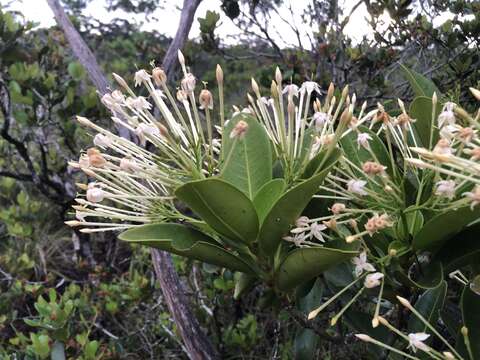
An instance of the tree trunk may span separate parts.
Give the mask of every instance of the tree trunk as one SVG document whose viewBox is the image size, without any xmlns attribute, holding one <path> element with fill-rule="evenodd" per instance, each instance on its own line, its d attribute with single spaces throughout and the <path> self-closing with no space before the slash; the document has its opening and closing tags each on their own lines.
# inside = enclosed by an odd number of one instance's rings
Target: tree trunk
<svg viewBox="0 0 480 360">
<path fill-rule="evenodd" d="M 162 291 L 169 310 L 177 326 L 190 358 L 194 360 L 202 360 L 217 359 L 218 357 L 209 340 L 204 333 L 192 312 L 183 287 L 173 265 L 170 254 L 156 250 L 152 250 L 152 260 L 157 278 L 161 286 Z M 62 28 L 74 54 L 86 70 L 90 79 L 101 94 L 109 92 L 109 83 L 98 64 L 95 57 L 69 19 L 58 0 L 46 0 L 53 11 L 58 25 Z M 195 12 L 201 0 L 184 0 L 184 5 L 182 10 L 180 24 L 175 37 L 168 49 L 163 64 L 166 72 L 170 73 L 174 70 L 177 51 L 182 47 L 186 40 L 192 24 Z M 130 138 L 130 134 L 126 128 L 119 129 L 119 135 L 126 138 Z"/>
<path fill-rule="evenodd" d="M 162 63 L 162 66 L 167 75 L 167 76 L 171 75 L 175 68 L 177 61 L 177 56 L 178 50 L 182 48 L 184 44 L 187 39 L 189 33 L 193 22 L 195 13 L 199 5 L 202 0 L 184 0 L 181 15 L 179 26 L 177 30 L 176 34 L 174 38 L 170 44 Z"/>
</svg>

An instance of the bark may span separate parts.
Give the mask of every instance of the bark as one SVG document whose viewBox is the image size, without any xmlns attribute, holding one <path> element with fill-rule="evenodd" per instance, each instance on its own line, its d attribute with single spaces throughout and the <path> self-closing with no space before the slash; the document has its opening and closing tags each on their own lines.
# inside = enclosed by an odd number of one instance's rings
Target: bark
<svg viewBox="0 0 480 360">
<path fill-rule="evenodd" d="M 152 249 L 152 260 L 157 278 L 161 286 L 162 291 L 169 310 L 177 326 L 190 358 L 194 360 L 200 360 L 217 359 L 218 357 L 209 340 L 204 333 L 192 312 L 185 291 L 173 266 L 170 254 Z M 62 28 L 74 54 L 86 70 L 90 79 L 100 93 L 104 94 L 109 91 L 109 83 L 97 62 L 95 57 L 72 24 L 58 0 L 46 0 L 53 11 L 58 25 Z M 191 27 L 195 12 L 201 0 L 184 0 L 184 5 L 182 10 L 180 24 L 175 37 L 169 47 L 163 63 L 166 72 L 171 73 L 174 69 L 176 62 L 177 51 L 184 45 Z M 118 130 L 120 136 L 130 138 L 129 132 L 125 133 L 123 128 Z"/>
<path fill-rule="evenodd" d="M 162 66 L 168 77 L 174 71 L 177 63 L 177 56 L 178 50 L 182 48 L 184 44 L 187 39 L 189 33 L 193 22 L 195 13 L 199 5 L 202 0 L 184 0 L 182 9 L 181 14 L 180 22 L 175 36 L 168 48 L 165 56 L 162 63 Z"/>
</svg>

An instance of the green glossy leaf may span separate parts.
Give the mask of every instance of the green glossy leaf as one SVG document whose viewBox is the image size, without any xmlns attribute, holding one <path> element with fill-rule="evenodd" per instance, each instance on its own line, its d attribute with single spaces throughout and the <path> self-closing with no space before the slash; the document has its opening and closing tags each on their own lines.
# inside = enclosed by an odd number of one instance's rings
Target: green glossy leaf
<svg viewBox="0 0 480 360">
<path fill-rule="evenodd" d="M 430 143 L 430 139 L 432 122 L 432 99 L 428 97 L 421 96 L 414 99 L 410 105 L 409 112 L 411 117 L 416 120 L 413 124 L 415 130 L 418 138 L 421 144 L 417 144 L 428 148 Z M 433 129 L 433 137 L 432 144 L 435 144 L 438 140 L 439 136 L 438 134 L 438 130 L 435 126 Z M 440 112 L 440 104 L 437 104 L 435 111 L 435 120 Z"/>
<path fill-rule="evenodd" d="M 359 253 L 355 251 L 347 251 L 322 247 L 312 247 L 310 248 L 298 248 L 289 253 L 285 259 L 281 264 L 276 274 L 276 284 L 280 290 L 289 290 L 319 275 L 324 271 L 335 265 L 340 264 Z"/>
<path fill-rule="evenodd" d="M 348 159 L 361 168 L 362 164 L 366 161 L 373 161 L 370 151 L 362 147 L 359 148 L 357 141 L 357 132 L 352 131 L 341 138 L 340 141 L 341 147 Z M 369 141 L 370 148 L 381 164 L 387 167 L 387 173 L 392 176 L 393 172 L 388 151 L 383 142 L 375 133 L 364 126 L 359 126 L 358 129 L 361 133 L 367 133 L 371 136 L 372 140 Z"/>
<path fill-rule="evenodd" d="M 157 248 L 169 252 L 204 262 L 247 273 L 254 273 L 254 270 L 243 260 L 220 246 L 216 241 L 202 233 L 192 228 L 179 224 L 150 224 L 130 229 L 120 234 L 118 239 L 129 242 Z"/>
<path fill-rule="evenodd" d="M 463 266 L 477 262 L 480 257 L 480 241 L 478 241 L 480 230 L 480 224 L 475 224 L 467 228 L 456 235 L 440 249 L 435 258 L 442 263 L 447 273 L 463 267 Z"/>
<path fill-rule="evenodd" d="M 417 270 L 415 275 L 419 278 L 412 278 L 412 274 L 406 274 L 401 270 L 399 269 L 395 271 L 396 278 L 406 286 L 414 287 L 424 289 L 429 289 L 438 287 L 442 282 L 444 277 L 444 273 L 442 265 L 440 262 L 433 262 L 427 265 L 422 265 L 422 270 L 420 271 Z"/>
<path fill-rule="evenodd" d="M 285 189 L 286 185 L 283 179 L 277 178 L 279 179 L 274 179 L 266 183 L 257 193 L 253 201 L 256 210 L 259 218 L 260 224 L 262 223 L 265 217 L 278 199 L 282 194 Z"/>
<path fill-rule="evenodd" d="M 468 206 L 453 210 L 436 216 L 426 223 L 420 231 L 415 236 L 412 243 L 413 248 L 417 250 L 436 250 L 443 246 L 445 242 L 457 234 L 468 225 L 474 221 L 480 218 L 480 207 L 478 206 L 473 210 Z"/>
<path fill-rule="evenodd" d="M 340 149 L 336 148 L 330 149 L 324 149 L 314 157 L 313 157 L 307 165 L 305 170 L 301 178 L 307 179 L 315 175 L 320 171 L 332 165 L 337 161 L 341 154 Z"/>
<path fill-rule="evenodd" d="M 232 184 L 246 194 L 249 199 L 253 199 L 256 194 L 265 183 L 272 179 L 272 158 L 270 141 L 264 127 L 252 116 L 244 114 L 239 114 L 231 120 L 225 128 L 225 133 L 228 135 L 239 121 L 244 121 L 249 125 L 244 137 L 237 139 L 232 139 L 228 136 L 224 136 L 224 143 L 222 151 L 225 160 L 220 167 L 220 178 Z"/>
<path fill-rule="evenodd" d="M 301 214 L 321 185 L 331 168 L 335 163 L 339 156 L 339 151 L 332 154 L 332 161 L 328 161 L 328 165 L 318 174 L 298 184 L 282 195 L 272 208 L 268 213 L 263 222 L 260 230 L 259 237 L 260 247 L 264 253 L 270 255 L 274 254 L 283 236 L 287 233 L 291 226 Z"/>
<path fill-rule="evenodd" d="M 214 178 L 190 182 L 185 184 L 177 189 L 175 193 L 178 198 L 185 203 L 213 229 L 222 235 L 232 240 L 247 243 L 251 243 L 256 239 L 259 226 L 258 217 L 251 201 L 246 197 L 244 193 L 237 189 L 232 185 L 224 181 Z"/>
<path fill-rule="evenodd" d="M 443 281 L 436 287 L 425 291 L 416 302 L 414 306 L 417 311 L 431 324 L 435 326 L 438 320 L 440 312 L 443 307 L 447 291 L 447 283 Z M 426 325 L 415 316 L 416 315 L 411 314 L 408 324 L 408 329 L 409 333 L 428 332 Z"/>
<path fill-rule="evenodd" d="M 247 291 L 251 289 L 254 285 L 257 279 L 256 277 L 246 273 L 241 272 L 237 272 L 236 274 L 235 272 L 235 282 L 234 299 L 237 300 Z"/>
<path fill-rule="evenodd" d="M 441 95 L 439 90 L 434 83 L 423 75 L 401 64 L 400 64 L 405 76 L 413 90 L 416 96 L 422 96 L 431 97 L 435 91 L 437 95 L 440 99 Z"/>
<path fill-rule="evenodd" d="M 314 359 L 318 343 L 319 338 L 313 330 L 304 328 L 297 328 L 294 340 L 293 350 L 294 356 L 292 357 L 296 360 L 307 360 Z"/>
<path fill-rule="evenodd" d="M 467 287 L 464 288 L 461 299 L 461 307 L 463 322 L 464 326 L 468 328 L 468 337 L 472 354 L 474 359 L 480 359 L 480 295 L 476 294 Z"/>
</svg>

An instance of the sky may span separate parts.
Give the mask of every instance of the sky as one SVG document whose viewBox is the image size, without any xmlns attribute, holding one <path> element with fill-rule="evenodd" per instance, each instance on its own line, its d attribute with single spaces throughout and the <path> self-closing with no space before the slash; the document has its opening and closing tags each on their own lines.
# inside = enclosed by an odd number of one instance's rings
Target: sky
<svg viewBox="0 0 480 360">
<path fill-rule="evenodd" d="M 166 0 L 163 8 L 155 12 L 150 20 L 141 14 L 135 15 L 125 13 L 121 11 L 107 11 L 104 6 L 105 2 L 101 0 L 95 0 L 90 3 L 85 11 L 85 15 L 89 15 L 106 22 L 116 17 L 134 19 L 145 22 L 144 30 L 154 29 L 170 37 L 174 36 L 180 17 L 180 10 L 183 0 Z M 55 23 L 52 13 L 45 0 L 0 0 L 1 5 L 10 4 L 10 9 L 20 11 L 26 19 L 38 22 L 39 26 L 48 27 Z M 235 43 L 232 37 L 241 33 L 233 22 L 220 10 L 221 0 L 203 0 L 198 9 L 195 18 L 204 17 L 207 10 L 216 10 L 221 14 L 220 26 L 216 31 L 223 42 L 227 44 Z M 345 30 L 353 39 L 359 41 L 365 35 L 369 36 L 370 32 L 366 19 L 367 12 L 363 4 L 357 10 Z M 297 43 L 295 35 L 280 18 L 273 18 L 270 24 L 274 39 L 280 42 L 282 47 L 291 43 Z M 286 4 L 291 4 L 294 12 L 294 22 L 302 29 L 301 12 L 311 0 L 285 0 Z M 197 38 L 200 34 L 198 21 L 194 21 L 190 34 L 190 38 Z M 281 8 L 282 17 L 291 19 L 286 5 Z M 345 9 L 347 13 L 354 2 L 350 0 L 344 0 Z M 302 33 L 306 33 L 308 29 L 304 26 Z M 302 39 L 307 46 L 307 37 Z M 284 39 L 284 43 L 279 39 Z"/>
</svg>

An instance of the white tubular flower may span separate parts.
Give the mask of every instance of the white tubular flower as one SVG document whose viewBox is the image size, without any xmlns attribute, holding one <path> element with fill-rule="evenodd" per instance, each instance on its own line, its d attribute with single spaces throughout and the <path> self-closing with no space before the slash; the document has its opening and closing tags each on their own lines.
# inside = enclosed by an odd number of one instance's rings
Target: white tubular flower
<svg viewBox="0 0 480 360">
<path fill-rule="evenodd" d="M 354 271 L 356 276 L 358 277 L 364 272 L 362 271 L 373 272 L 377 269 L 371 264 L 367 262 L 367 255 L 365 251 L 358 256 L 359 257 L 355 257 L 352 259 L 352 263 L 356 266 L 355 267 Z"/>
<path fill-rule="evenodd" d="M 409 335 L 408 333 L 409 342 L 409 346 L 407 347 L 411 348 L 414 353 L 419 349 L 423 351 L 428 352 L 430 351 L 430 349 L 425 343 L 424 345 L 424 341 L 430 337 L 430 335 L 425 333 L 410 333 Z"/>
<path fill-rule="evenodd" d="M 329 117 L 327 113 L 321 112 L 315 112 L 313 116 L 313 120 L 315 127 L 317 131 L 321 131 L 326 123 L 329 121 Z"/>
<path fill-rule="evenodd" d="M 364 188 L 367 183 L 366 181 L 362 180 L 355 180 L 353 179 L 348 181 L 347 186 L 347 190 L 352 193 L 362 196 L 368 195 L 367 194 L 367 193 L 364 189 Z"/>
<path fill-rule="evenodd" d="M 364 286 L 367 288 L 373 288 L 378 286 L 382 283 L 381 282 L 380 280 L 384 277 L 384 274 L 379 272 L 375 272 L 366 276 L 364 283 Z"/>
<path fill-rule="evenodd" d="M 325 242 L 325 239 L 323 237 L 322 231 L 328 228 L 327 227 L 327 226 L 323 224 L 319 224 L 316 222 L 315 222 L 310 225 L 310 232 L 309 236 L 311 237 L 315 237 L 318 240 L 322 242 Z"/>
<path fill-rule="evenodd" d="M 135 98 L 129 97 L 126 100 L 126 104 L 131 107 L 137 111 L 148 110 L 152 108 L 152 106 L 143 96 L 139 96 Z"/>
<path fill-rule="evenodd" d="M 95 187 L 90 187 L 90 183 L 89 186 L 89 188 L 86 193 L 86 197 L 88 201 L 95 203 L 103 201 L 105 197 L 105 193 L 101 188 Z"/>
<path fill-rule="evenodd" d="M 441 128 L 445 125 L 454 125 L 456 120 L 455 117 L 453 110 L 455 106 L 455 104 L 451 102 L 447 102 L 444 107 L 442 112 L 439 114 L 438 119 L 438 124 L 439 128 Z"/>
<path fill-rule="evenodd" d="M 121 104 L 125 101 L 125 97 L 121 91 L 119 90 L 115 90 L 111 93 L 111 97 L 115 103 L 120 104 Z"/>
<path fill-rule="evenodd" d="M 459 131 L 459 129 L 454 125 L 446 125 L 441 128 L 439 133 L 441 138 L 443 138 L 449 140 L 450 140 L 455 137 L 455 133 Z"/>
<path fill-rule="evenodd" d="M 135 130 L 135 133 L 138 137 L 143 147 L 146 143 L 147 136 L 149 136 L 160 135 L 160 131 L 156 126 L 150 125 L 141 122 Z"/>
<path fill-rule="evenodd" d="M 95 135 L 94 139 L 93 140 L 94 145 L 103 148 L 109 147 L 112 143 L 112 139 L 109 136 L 105 135 L 98 133 L 100 134 Z"/>
<path fill-rule="evenodd" d="M 140 85 L 145 81 L 147 81 L 150 79 L 151 75 L 149 75 L 143 68 L 135 73 L 134 79 L 135 81 L 135 87 L 139 86 Z"/>
<path fill-rule="evenodd" d="M 196 84 L 196 79 L 194 75 L 190 73 L 187 73 L 181 82 L 181 89 L 187 93 L 188 94 L 193 92 L 195 88 Z"/>
<path fill-rule="evenodd" d="M 435 194 L 441 196 L 445 197 L 451 200 L 455 197 L 455 185 L 456 187 L 455 181 L 451 180 L 441 180 L 436 183 L 437 188 L 436 189 Z"/>
<path fill-rule="evenodd" d="M 315 91 L 318 94 L 320 95 L 321 94 L 321 90 L 318 84 L 318 83 L 311 81 L 305 81 L 301 86 L 299 91 L 302 93 L 305 93 L 306 91 L 307 95 L 313 94 L 311 93 Z"/>
<path fill-rule="evenodd" d="M 288 94 L 288 96 L 293 97 L 298 97 L 299 90 L 298 86 L 294 84 L 290 84 L 285 86 L 282 92 L 282 94 Z"/>
<path fill-rule="evenodd" d="M 473 210 L 476 205 L 480 204 L 480 185 L 476 185 L 473 191 L 463 193 L 463 195 L 467 197 L 471 202 L 471 209 Z"/>
<path fill-rule="evenodd" d="M 373 138 L 367 133 L 359 133 L 357 137 L 358 150 L 361 147 L 367 149 L 370 147 L 369 142 Z"/>
</svg>

